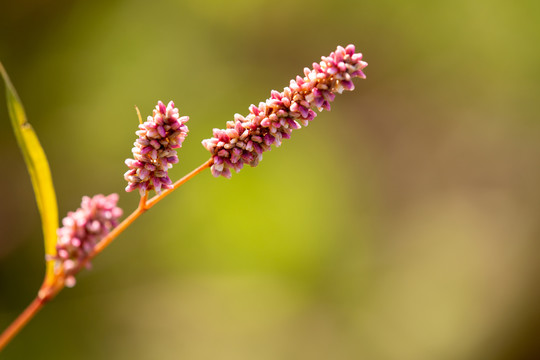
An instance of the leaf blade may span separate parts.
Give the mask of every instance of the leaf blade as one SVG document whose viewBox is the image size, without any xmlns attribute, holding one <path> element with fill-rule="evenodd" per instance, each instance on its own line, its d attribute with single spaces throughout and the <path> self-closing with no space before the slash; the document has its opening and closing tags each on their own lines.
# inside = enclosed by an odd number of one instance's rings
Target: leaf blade
<svg viewBox="0 0 540 360">
<path fill-rule="evenodd" d="M 23 106 L 13 85 L 1 62 L 0 63 L 0 72 L 5 84 L 7 105 L 9 114 L 16 139 L 20 148 L 30 176 L 42 222 L 42 229 L 44 238 L 45 254 L 52 256 L 56 255 L 56 245 L 57 239 L 56 230 L 58 226 L 58 212 L 56 196 L 49 165 L 44 151 L 34 130 L 27 120 Z M 46 264 L 46 282 L 52 283 L 54 278 L 54 260 L 47 259 Z"/>
</svg>

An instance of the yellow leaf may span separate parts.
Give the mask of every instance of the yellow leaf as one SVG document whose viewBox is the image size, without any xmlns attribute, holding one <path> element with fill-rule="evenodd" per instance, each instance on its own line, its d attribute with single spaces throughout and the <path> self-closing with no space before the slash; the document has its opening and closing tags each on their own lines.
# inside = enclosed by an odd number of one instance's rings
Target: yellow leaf
<svg viewBox="0 0 540 360">
<path fill-rule="evenodd" d="M 10 118 L 18 144 L 21 149 L 27 167 L 29 172 L 42 222 L 42 228 L 44 237 L 45 253 L 52 256 L 56 255 L 56 245 L 57 239 L 56 230 L 58 226 L 58 213 L 56 197 L 49 166 L 45 153 L 32 127 L 28 122 L 21 102 L 14 87 L 11 82 L 2 64 L 0 62 L 0 72 L 4 80 L 6 87 L 7 105 Z M 52 282 L 54 278 L 54 260 L 47 260 L 46 269 L 46 282 Z"/>
</svg>

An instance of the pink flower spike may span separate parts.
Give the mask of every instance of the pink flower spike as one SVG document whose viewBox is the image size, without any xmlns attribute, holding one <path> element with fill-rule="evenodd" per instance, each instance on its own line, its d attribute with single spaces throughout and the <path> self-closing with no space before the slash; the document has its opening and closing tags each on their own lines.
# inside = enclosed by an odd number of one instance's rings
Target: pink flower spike
<svg viewBox="0 0 540 360">
<path fill-rule="evenodd" d="M 285 87 L 282 92 L 272 90 L 268 99 L 257 106 L 249 105 L 249 114 L 245 116 L 234 114 L 234 121 L 227 122 L 225 130 L 214 129 L 212 138 L 203 140 L 202 145 L 213 155 L 214 163 L 211 169 L 213 176 L 231 177 L 231 168 L 238 172 L 246 163 L 253 167 L 257 165 L 262 158 L 263 152 L 270 150 L 272 145 L 277 146 L 281 145 L 281 140 L 290 138 L 291 132 L 303 126 L 307 126 L 317 115 L 313 109 L 330 110 L 330 104 L 334 99 L 336 93 L 341 93 L 345 90 L 354 90 L 352 79 L 356 77 L 366 78 L 362 70 L 368 65 L 362 58 L 362 53 L 355 53 L 355 46 L 351 44 L 344 47 L 338 46 L 336 50 L 328 56 L 322 56 L 320 63 L 313 63 L 312 69 L 304 68 L 304 77 L 298 76 L 290 82 L 289 87 Z M 226 131 L 232 129 L 236 131 Z"/>
<path fill-rule="evenodd" d="M 145 123 L 139 125 L 139 130 L 135 133 L 139 136 L 132 151 L 136 160 L 130 159 L 126 160 L 126 165 L 131 169 L 125 174 L 125 178 L 129 183 L 125 190 L 128 192 L 138 189 L 142 197 L 147 191 L 154 190 L 158 193 L 164 188 L 168 188 L 170 181 L 167 170 L 179 161 L 176 149 L 180 148 L 189 130 L 185 124 L 190 118 L 186 116 L 179 117 L 178 109 L 174 107 L 174 102 L 170 101 L 167 106 L 159 100 L 152 114 Z M 222 131 L 216 128 L 214 134 Z M 168 179 L 163 182 L 164 178 Z"/>
<path fill-rule="evenodd" d="M 108 196 L 98 195 L 91 198 L 86 196 L 82 198 L 81 207 L 74 212 L 69 212 L 62 222 L 63 226 L 57 230 L 58 239 L 56 247 L 57 256 L 48 256 L 48 260 L 55 260 L 55 268 L 57 272 L 63 271 L 65 278 L 65 285 L 71 287 L 75 285 L 75 275 L 81 268 L 81 264 L 85 261 L 94 248 L 112 229 L 118 225 L 118 220 L 122 214 L 122 210 L 116 206 L 118 201 L 118 194 L 112 194 Z"/>
</svg>

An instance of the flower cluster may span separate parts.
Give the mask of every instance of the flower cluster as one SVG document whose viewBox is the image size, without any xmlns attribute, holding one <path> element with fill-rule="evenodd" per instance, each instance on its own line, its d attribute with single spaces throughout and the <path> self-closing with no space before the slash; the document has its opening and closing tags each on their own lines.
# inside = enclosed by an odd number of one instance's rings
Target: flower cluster
<svg viewBox="0 0 540 360">
<path fill-rule="evenodd" d="M 130 168 L 123 177 L 128 181 L 127 192 L 139 189 L 141 196 L 152 189 L 159 194 L 162 188 L 171 188 L 172 182 L 168 175 L 168 169 L 179 160 L 175 149 L 180 148 L 188 132 L 188 128 L 185 124 L 190 118 L 186 116 L 180 117 L 177 109 L 172 101 L 166 106 L 160 100 L 153 112 L 153 116 L 148 116 L 147 121 L 139 125 L 139 129 L 136 133 L 139 137 L 134 144 L 135 146 L 132 150 L 134 159 L 128 159 L 124 162 Z"/>
<path fill-rule="evenodd" d="M 330 104 L 334 99 L 336 93 L 340 93 L 344 90 L 354 90 L 352 79 L 355 77 L 366 78 L 362 70 L 368 64 L 362 60 L 362 53 L 355 53 L 355 45 L 349 45 L 345 48 L 340 46 L 327 57 L 322 57 L 321 63 L 313 63 L 313 69 L 305 68 L 303 78 L 298 76 L 281 92 L 273 90 L 270 98 L 256 106 L 251 104 L 247 117 L 236 113 L 233 121 L 228 121 L 225 129 L 214 129 L 212 138 L 203 140 L 202 145 L 212 154 L 213 164 L 211 169 L 214 176 L 231 177 L 231 170 L 240 171 L 245 163 L 255 167 L 262 158 L 263 152 L 270 150 L 272 145 L 280 146 L 282 139 L 289 139 L 292 131 L 307 125 L 316 115 L 313 108 L 330 110 Z"/>
<path fill-rule="evenodd" d="M 106 196 L 100 194 L 91 198 L 86 196 L 82 200 L 81 207 L 74 212 L 70 212 L 62 221 L 63 226 L 57 230 L 58 239 L 56 249 L 58 254 L 52 259 L 56 260 L 57 270 L 63 265 L 66 286 L 71 287 L 75 285 L 75 275 L 80 269 L 81 264 L 93 250 L 96 244 L 108 234 L 112 229 L 118 225 L 118 219 L 122 214 L 122 210 L 116 206 L 118 199 L 118 194 L 113 194 Z"/>
</svg>

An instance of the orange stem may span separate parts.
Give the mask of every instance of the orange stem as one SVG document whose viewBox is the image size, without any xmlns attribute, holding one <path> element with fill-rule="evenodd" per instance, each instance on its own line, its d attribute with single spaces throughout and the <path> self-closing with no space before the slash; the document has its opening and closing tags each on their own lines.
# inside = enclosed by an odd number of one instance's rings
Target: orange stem
<svg viewBox="0 0 540 360">
<path fill-rule="evenodd" d="M 141 199 L 138 208 L 116 227 L 104 238 L 95 246 L 93 252 L 89 254 L 85 261 L 80 264 L 83 266 L 89 261 L 102 251 L 135 220 L 146 211 L 151 208 L 165 197 L 189 180 L 204 170 L 212 165 L 214 159 L 210 159 L 198 167 L 173 184 L 173 188 L 162 191 L 161 194 L 155 196 L 146 202 L 147 192 Z"/>
<path fill-rule="evenodd" d="M 139 204 L 136 210 L 132 213 L 95 246 L 94 250 L 89 254 L 85 260 L 80 263 L 80 268 L 82 268 L 92 259 L 101 252 L 117 237 L 141 215 L 152 207 L 173 191 L 198 174 L 213 164 L 213 159 L 210 159 L 173 184 L 173 188 L 165 190 L 160 194 L 155 196 L 151 199 L 147 201 L 148 195 L 147 191 L 141 198 Z M 48 301 L 52 300 L 64 286 L 64 274 L 60 272 L 53 283 L 45 282 L 41 288 L 37 296 L 32 302 L 9 326 L 0 336 L 0 351 L 5 347 Z"/>
<path fill-rule="evenodd" d="M 27 307 L 10 325 L 0 336 L 0 351 L 9 343 L 28 322 L 32 319 L 48 300 L 49 299 L 43 299 L 37 296 Z"/>
<path fill-rule="evenodd" d="M 146 203 L 148 209 L 152 207 L 170 193 L 175 190 L 189 180 L 207 168 L 209 168 L 213 163 L 213 159 L 211 158 L 188 174 L 174 183 L 172 188 L 165 190 L 159 195 L 155 196 Z"/>
</svg>

